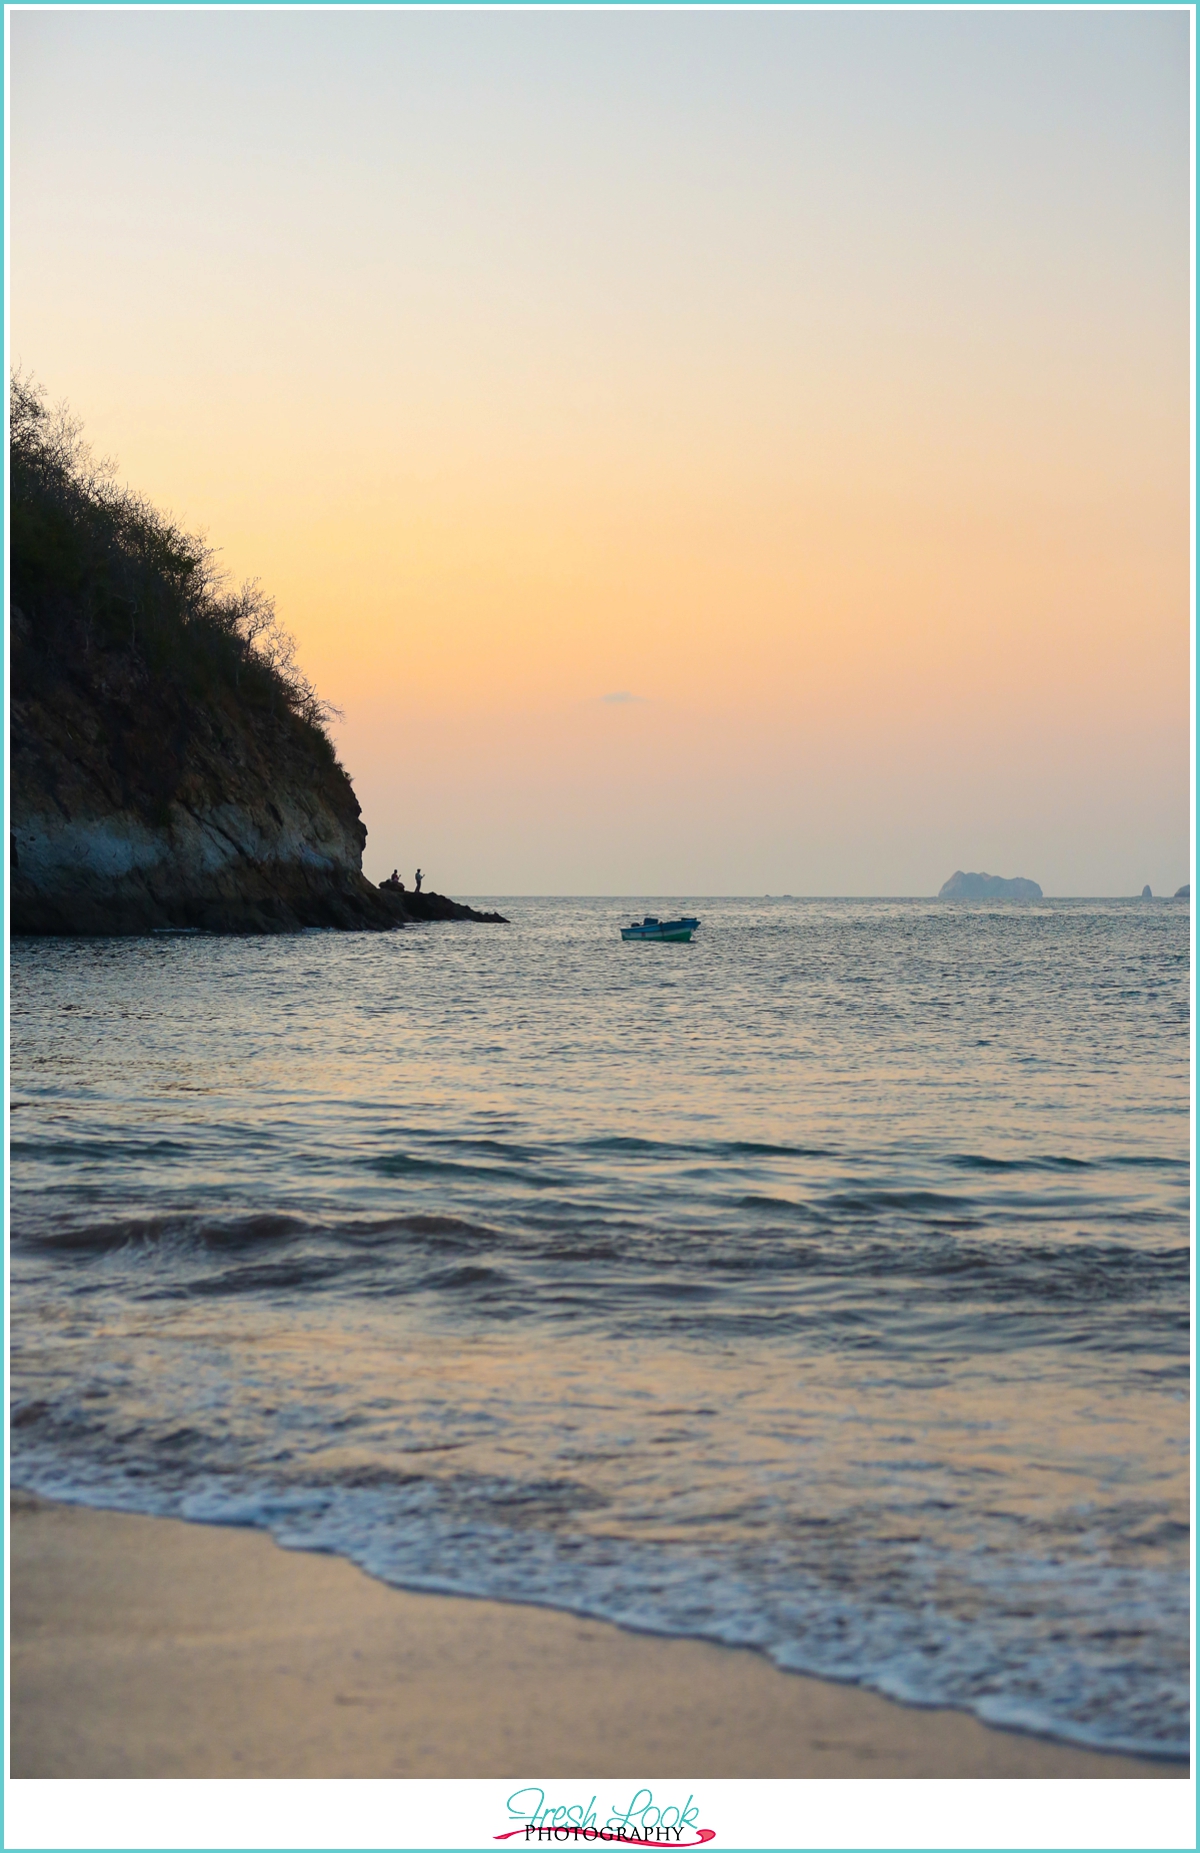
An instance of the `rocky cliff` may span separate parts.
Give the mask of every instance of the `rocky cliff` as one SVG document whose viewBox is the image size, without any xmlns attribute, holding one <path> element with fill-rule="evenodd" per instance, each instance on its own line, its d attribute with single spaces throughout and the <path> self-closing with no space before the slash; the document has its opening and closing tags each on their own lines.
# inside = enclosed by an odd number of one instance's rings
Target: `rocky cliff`
<svg viewBox="0 0 1200 1853">
<path fill-rule="evenodd" d="M 122 934 L 185 927 L 231 932 L 287 931 L 303 927 L 389 928 L 416 918 L 479 918 L 469 909 L 430 895 L 413 911 L 402 897 L 379 891 L 361 873 L 366 831 L 350 780 L 335 756 L 319 699 L 295 666 L 293 648 L 257 586 L 227 593 L 206 548 L 94 466 L 73 422 L 19 377 L 13 384 L 10 512 L 11 626 L 10 892 L 13 933 Z"/>
<path fill-rule="evenodd" d="M 12 613 L 11 797 L 10 866 L 14 933 L 134 933 L 181 925 L 229 932 L 287 930 L 302 926 L 385 927 L 403 919 L 360 873 L 366 833 L 351 783 L 326 744 L 289 711 L 245 714 L 232 690 L 216 688 L 201 702 L 169 675 L 154 674 L 134 649 L 39 651 L 32 619 L 18 606 Z"/>
</svg>

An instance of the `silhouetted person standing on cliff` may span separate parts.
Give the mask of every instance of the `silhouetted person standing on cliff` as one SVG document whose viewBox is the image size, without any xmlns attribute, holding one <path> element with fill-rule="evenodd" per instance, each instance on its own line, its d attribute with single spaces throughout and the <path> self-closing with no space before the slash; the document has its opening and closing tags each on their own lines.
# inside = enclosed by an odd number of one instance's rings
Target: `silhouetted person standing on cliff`
<svg viewBox="0 0 1200 1853">
<path fill-rule="evenodd" d="M 423 873 L 419 867 L 415 874 L 415 891 L 418 895 L 421 891 L 423 877 Z"/>
</svg>

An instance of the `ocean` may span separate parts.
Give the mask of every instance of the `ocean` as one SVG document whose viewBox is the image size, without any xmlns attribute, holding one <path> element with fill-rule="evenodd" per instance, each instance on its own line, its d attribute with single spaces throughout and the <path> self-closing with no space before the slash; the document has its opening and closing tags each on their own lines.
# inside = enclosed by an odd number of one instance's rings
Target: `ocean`
<svg viewBox="0 0 1200 1853">
<path fill-rule="evenodd" d="M 757 1648 L 779 1665 L 1087 1745 L 1183 1758 L 1189 1726 L 1189 906 L 1184 902 L 493 899 L 511 925 L 440 924 L 385 934 L 14 941 L 11 984 L 12 1482 L 61 1500 L 268 1529 L 282 1546 L 338 1552 L 387 1583 L 549 1605 L 647 1630 Z M 692 945 L 621 943 L 622 922 L 683 909 L 702 918 Z"/>
</svg>

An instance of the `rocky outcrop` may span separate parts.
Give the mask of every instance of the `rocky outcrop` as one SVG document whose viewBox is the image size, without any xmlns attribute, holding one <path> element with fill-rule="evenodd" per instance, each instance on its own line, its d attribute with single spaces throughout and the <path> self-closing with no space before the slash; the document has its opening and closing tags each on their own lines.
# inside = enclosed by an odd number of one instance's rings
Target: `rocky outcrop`
<svg viewBox="0 0 1200 1853">
<path fill-rule="evenodd" d="M 367 834 L 350 780 L 322 732 L 285 708 L 248 710 L 227 685 L 197 693 L 147 666 L 136 648 L 62 650 L 63 626 L 56 627 L 54 651 L 39 649 L 37 634 L 23 610 L 12 614 L 11 798 L 10 877 L 12 931 L 16 934 L 135 934 L 175 928 L 241 933 L 290 931 L 306 927 L 389 930 L 419 919 L 493 919 L 437 895 L 397 896 L 371 885 L 360 867 Z"/>
<path fill-rule="evenodd" d="M 279 931 L 311 926 L 387 928 L 397 916 L 360 872 L 366 832 L 351 784 L 322 735 L 288 711 L 245 713 L 231 690 L 217 685 L 201 702 L 166 675 L 152 674 L 135 650 L 81 650 L 74 660 L 41 652 L 28 618 L 17 608 L 12 617 L 11 802 L 10 872 L 13 933 L 138 933 L 177 926 L 236 932 Z"/>
<path fill-rule="evenodd" d="M 394 886 L 390 880 L 385 880 L 376 891 L 393 912 L 397 921 L 402 924 L 425 922 L 470 921 L 485 923 L 508 924 L 508 918 L 497 912 L 482 912 L 431 891 L 416 892 Z"/>
<path fill-rule="evenodd" d="M 353 789 L 326 730 L 328 711 L 296 663 L 294 642 L 277 624 L 273 602 L 253 581 L 231 592 L 202 536 L 189 535 L 94 461 L 66 407 L 51 408 L 41 387 L 18 371 L 10 381 L 11 788 L 10 857 L 11 925 L 16 934 L 125 934 L 177 928 L 230 932 L 284 931 L 307 927 L 392 928 L 417 919 L 488 918 L 440 897 L 383 895 L 361 873 L 366 831 Z"/>
<path fill-rule="evenodd" d="M 1177 898 L 1190 899 L 1190 883 L 1186 883 L 1176 890 L 1173 898 Z"/>
<path fill-rule="evenodd" d="M 1026 878 L 1003 878 L 983 872 L 965 872 L 958 870 L 940 889 L 938 899 L 954 900 L 1010 899 L 1028 901 L 1043 899 L 1042 889 L 1037 883 Z"/>
</svg>

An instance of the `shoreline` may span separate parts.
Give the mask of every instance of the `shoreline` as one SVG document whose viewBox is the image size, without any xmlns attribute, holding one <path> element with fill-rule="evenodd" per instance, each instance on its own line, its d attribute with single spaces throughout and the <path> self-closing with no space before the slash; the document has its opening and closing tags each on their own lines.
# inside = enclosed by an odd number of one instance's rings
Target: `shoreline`
<svg viewBox="0 0 1200 1853">
<path fill-rule="evenodd" d="M 282 1549 L 264 1532 L 60 1504 L 14 1490 L 11 1499 L 11 1757 L 13 1778 L 367 1778 L 594 1777 L 649 1771 L 662 1778 L 1188 1778 L 1187 1763 L 1090 1750 L 983 1724 L 966 1712 L 903 1705 L 859 1687 L 779 1670 L 754 1650 L 634 1632 L 555 1609 L 395 1589 L 338 1557 Z"/>
</svg>

